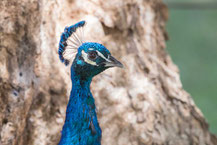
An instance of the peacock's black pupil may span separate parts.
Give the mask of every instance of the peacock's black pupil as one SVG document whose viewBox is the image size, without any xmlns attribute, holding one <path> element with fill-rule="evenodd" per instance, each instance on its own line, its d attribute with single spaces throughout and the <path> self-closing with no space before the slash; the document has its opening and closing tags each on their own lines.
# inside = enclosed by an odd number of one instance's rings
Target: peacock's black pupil
<svg viewBox="0 0 217 145">
<path fill-rule="evenodd" d="M 97 55 L 98 54 L 94 51 L 90 51 L 88 54 L 88 58 L 92 60 L 96 59 Z"/>
</svg>

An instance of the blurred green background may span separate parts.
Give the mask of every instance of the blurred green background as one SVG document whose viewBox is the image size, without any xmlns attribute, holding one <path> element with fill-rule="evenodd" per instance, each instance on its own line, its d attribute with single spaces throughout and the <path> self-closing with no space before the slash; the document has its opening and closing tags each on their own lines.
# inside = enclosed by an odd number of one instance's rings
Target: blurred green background
<svg viewBox="0 0 217 145">
<path fill-rule="evenodd" d="M 194 100 L 197 105 L 203 113 L 210 126 L 210 131 L 217 135 L 217 0 L 216 3 L 211 3 L 207 4 L 208 0 L 201 1 L 195 0 L 164 0 L 165 3 L 168 4 L 169 10 L 169 20 L 167 24 L 167 30 L 169 34 L 170 39 L 167 43 L 167 50 L 171 56 L 173 60 L 178 66 L 180 70 L 182 83 L 185 90 L 190 93 Z M 198 2 L 204 2 L 203 5 L 199 4 L 197 6 Z M 213 2 L 215 0 L 209 0 L 209 2 Z M 182 3 L 175 4 L 180 1 Z"/>
</svg>

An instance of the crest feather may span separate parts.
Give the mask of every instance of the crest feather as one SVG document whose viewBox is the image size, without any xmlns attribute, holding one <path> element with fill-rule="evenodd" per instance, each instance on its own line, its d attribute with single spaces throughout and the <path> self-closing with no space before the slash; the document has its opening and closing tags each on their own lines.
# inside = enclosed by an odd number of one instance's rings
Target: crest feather
<svg viewBox="0 0 217 145">
<path fill-rule="evenodd" d="M 85 21 L 81 21 L 73 25 L 65 28 L 63 34 L 62 32 L 61 38 L 59 44 L 59 48 L 58 52 L 60 60 L 67 65 L 68 65 L 70 61 L 74 61 L 72 60 L 74 59 L 78 48 L 84 43 L 83 28 L 85 24 Z"/>
</svg>

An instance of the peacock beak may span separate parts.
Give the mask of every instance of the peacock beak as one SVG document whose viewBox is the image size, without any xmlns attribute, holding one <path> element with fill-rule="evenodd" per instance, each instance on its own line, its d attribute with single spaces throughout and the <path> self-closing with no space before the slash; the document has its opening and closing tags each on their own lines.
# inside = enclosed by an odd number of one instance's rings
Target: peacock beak
<svg viewBox="0 0 217 145">
<path fill-rule="evenodd" d="M 105 66 L 108 67 L 118 67 L 123 68 L 124 67 L 123 64 L 112 56 L 109 56 L 106 62 L 105 61 Z"/>
</svg>

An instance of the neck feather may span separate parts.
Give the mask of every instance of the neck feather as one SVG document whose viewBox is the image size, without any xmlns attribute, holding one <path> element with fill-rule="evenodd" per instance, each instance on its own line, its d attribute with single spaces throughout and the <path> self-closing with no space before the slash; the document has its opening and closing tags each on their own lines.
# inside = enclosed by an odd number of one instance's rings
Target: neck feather
<svg viewBox="0 0 217 145">
<path fill-rule="evenodd" d="M 80 89 L 90 90 L 90 84 L 92 80 L 92 77 L 84 77 L 81 75 L 75 72 L 73 66 L 71 69 L 71 77 L 72 85 L 73 85 L 72 89 L 78 89 L 82 88 Z"/>
<path fill-rule="evenodd" d="M 72 143 L 76 145 L 85 144 L 100 145 L 101 139 L 101 130 L 99 126 L 95 109 L 95 104 L 94 99 L 90 91 L 90 85 L 92 78 L 83 78 L 77 74 L 76 73 L 72 67 L 71 72 L 72 88 L 69 102 L 67 106 L 65 122 L 64 127 L 63 125 L 62 136 L 59 145 L 68 145 Z"/>
</svg>

